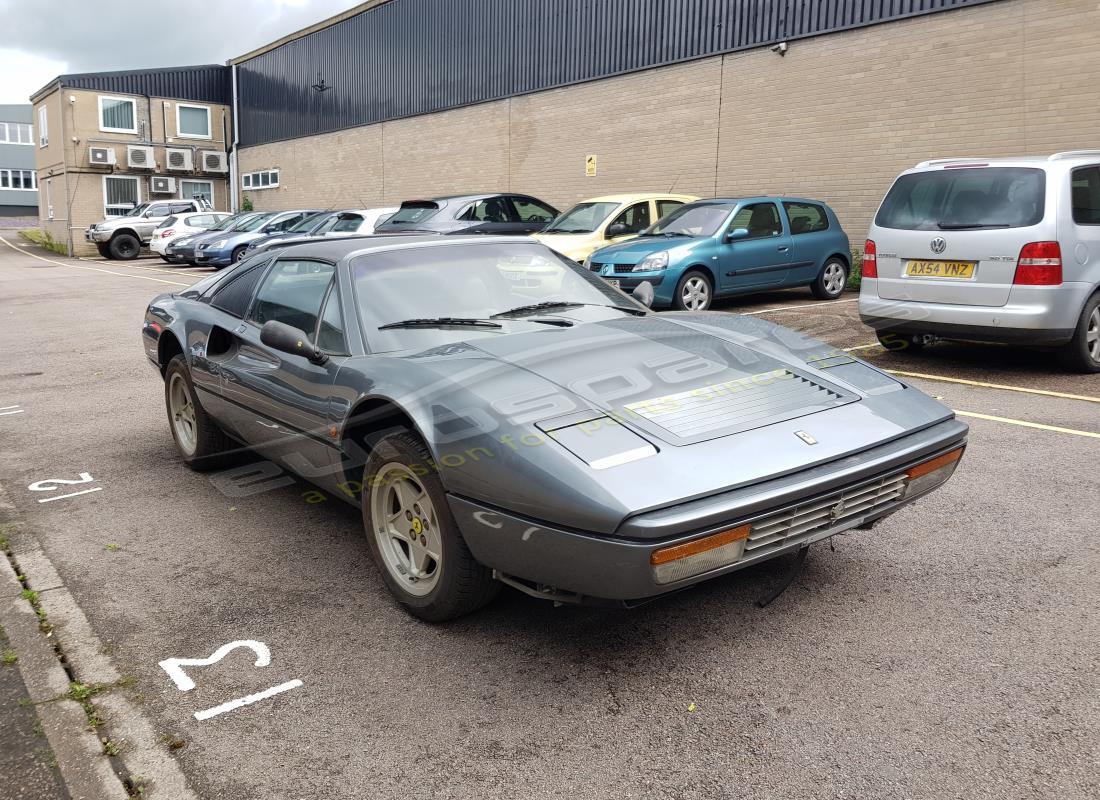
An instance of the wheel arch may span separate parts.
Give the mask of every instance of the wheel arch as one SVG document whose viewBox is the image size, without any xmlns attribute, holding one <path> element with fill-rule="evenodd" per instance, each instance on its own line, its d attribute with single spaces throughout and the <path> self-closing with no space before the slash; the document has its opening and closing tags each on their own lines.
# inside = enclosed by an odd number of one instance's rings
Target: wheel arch
<svg viewBox="0 0 1100 800">
<path fill-rule="evenodd" d="M 835 258 L 841 260 L 849 271 L 851 270 L 852 266 L 850 253 L 845 253 L 838 251 L 836 251 L 827 256 L 821 263 L 822 267 L 831 260 Z"/>
<path fill-rule="evenodd" d="M 348 485 L 356 485 L 361 481 L 363 468 L 374 444 L 383 433 L 397 429 L 405 429 L 418 436 L 425 444 L 434 459 L 436 454 L 431 442 L 423 433 L 421 427 L 411 414 L 391 398 L 383 396 L 366 396 L 358 399 L 347 417 L 341 432 L 340 442 L 344 479 Z"/>
<path fill-rule="evenodd" d="M 112 232 L 110 239 L 112 241 L 117 237 L 124 234 L 130 235 L 137 239 L 140 245 L 142 240 L 141 237 L 136 230 L 129 228 L 121 228 Z"/>
<path fill-rule="evenodd" d="M 677 284 L 688 272 L 696 271 L 704 273 L 709 279 L 714 290 L 717 290 L 718 283 L 717 278 L 713 270 L 710 266 L 703 263 L 696 262 L 688 266 L 682 270 L 680 276 L 677 280 Z"/>
<path fill-rule="evenodd" d="M 165 329 L 158 338 L 157 346 L 158 354 L 158 364 L 160 373 L 164 378 L 169 362 L 177 355 L 183 355 L 184 351 L 179 339 L 171 330 Z"/>
</svg>

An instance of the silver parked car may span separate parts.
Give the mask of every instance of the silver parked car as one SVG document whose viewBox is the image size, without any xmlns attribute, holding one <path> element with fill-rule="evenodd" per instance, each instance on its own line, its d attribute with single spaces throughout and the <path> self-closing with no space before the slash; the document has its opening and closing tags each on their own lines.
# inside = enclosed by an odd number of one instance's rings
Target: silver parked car
<svg viewBox="0 0 1100 800">
<path fill-rule="evenodd" d="M 1100 372 L 1100 154 L 1099 150 L 1058 153 L 1047 157 L 936 160 L 921 163 L 897 178 L 878 211 L 867 240 L 859 307 L 862 320 L 875 329 L 883 345 L 891 349 L 916 349 L 937 337 L 1055 347 L 1066 367 L 1082 372 Z"/>
</svg>

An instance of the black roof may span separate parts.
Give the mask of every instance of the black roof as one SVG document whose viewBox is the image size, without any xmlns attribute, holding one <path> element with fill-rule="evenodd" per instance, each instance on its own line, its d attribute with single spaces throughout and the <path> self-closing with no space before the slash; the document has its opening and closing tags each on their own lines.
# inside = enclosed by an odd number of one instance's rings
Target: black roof
<svg viewBox="0 0 1100 800">
<path fill-rule="evenodd" d="M 189 66 L 104 72 L 63 74 L 51 81 L 31 97 L 35 98 L 56 84 L 63 88 L 70 88 L 141 95 L 224 104 L 231 104 L 231 70 L 223 65 L 209 64 Z"/>
</svg>

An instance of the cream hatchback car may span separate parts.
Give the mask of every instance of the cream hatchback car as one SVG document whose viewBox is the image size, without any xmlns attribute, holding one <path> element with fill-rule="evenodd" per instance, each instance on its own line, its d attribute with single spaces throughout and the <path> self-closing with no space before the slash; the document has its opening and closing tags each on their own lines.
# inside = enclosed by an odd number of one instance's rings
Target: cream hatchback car
<svg viewBox="0 0 1100 800">
<path fill-rule="evenodd" d="M 923 162 L 897 178 L 877 212 L 866 243 L 859 307 L 862 321 L 875 329 L 882 344 L 891 349 L 912 351 L 938 338 L 1043 346 L 1056 349 L 1064 365 L 1076 371 L 1100 373 L 1100 150 L 1059 153 L 1046 157 L 940 160 Z"/>
</svg>

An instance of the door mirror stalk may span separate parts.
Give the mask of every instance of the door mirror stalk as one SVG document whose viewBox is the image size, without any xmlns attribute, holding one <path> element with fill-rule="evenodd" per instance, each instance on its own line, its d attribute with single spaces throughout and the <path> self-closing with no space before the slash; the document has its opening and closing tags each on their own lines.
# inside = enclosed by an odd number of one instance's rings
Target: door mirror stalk
<svg viewBox="0 0 1100 800">
<path fill-rule="evenodd" d="M 324 365 L 328 360 L 328 355 L 322 351 L 309 341 L 307 334 L 303 331 L 281 322 L 272 320 L 265 323 L 261 328 L 260 339 L 263 344 L 275 350 L 304 357 L 312 363 L 318 365 Z"/>
</svg>

